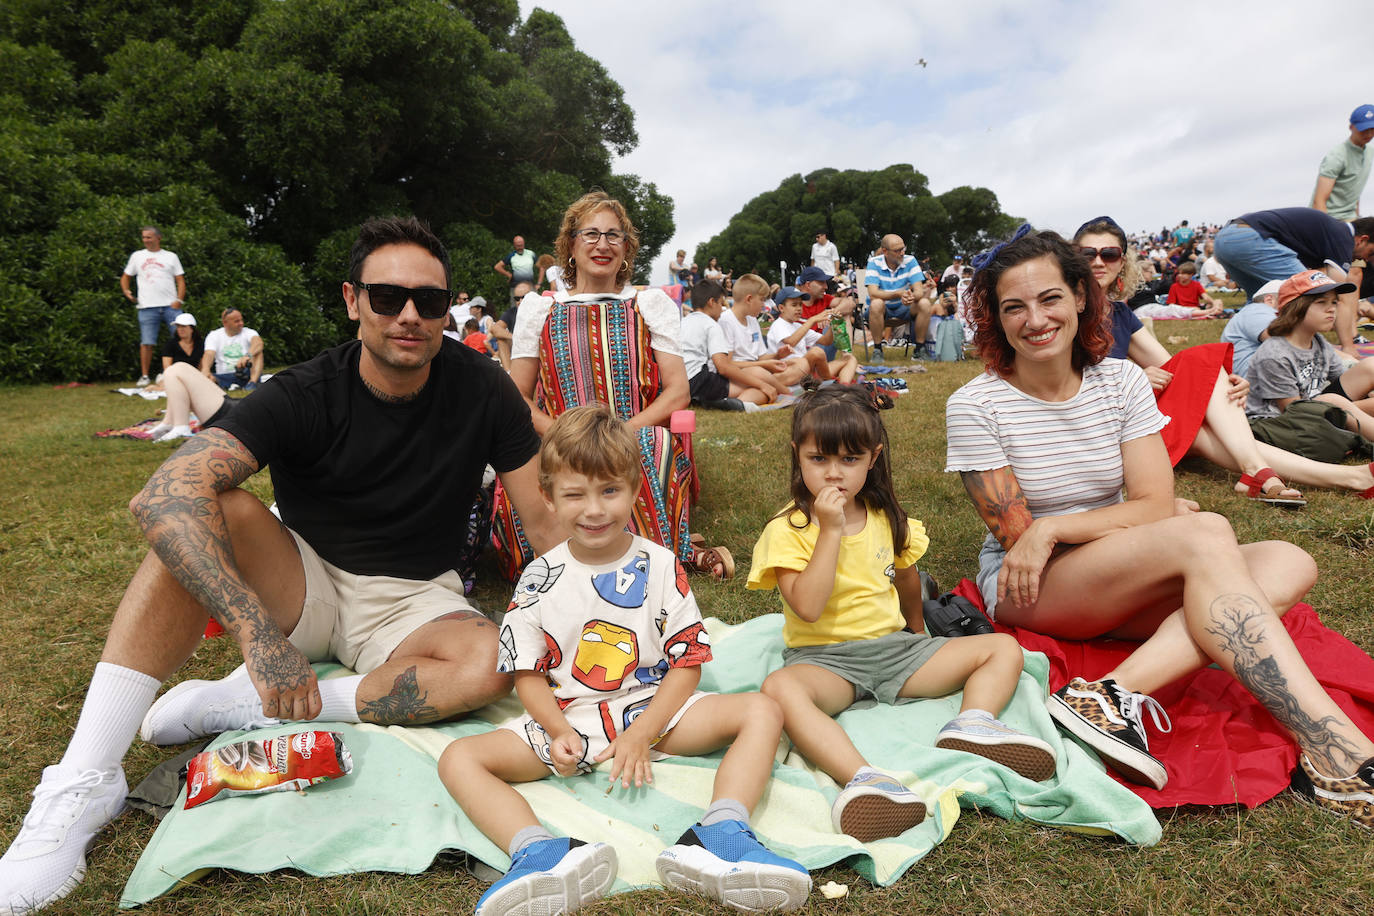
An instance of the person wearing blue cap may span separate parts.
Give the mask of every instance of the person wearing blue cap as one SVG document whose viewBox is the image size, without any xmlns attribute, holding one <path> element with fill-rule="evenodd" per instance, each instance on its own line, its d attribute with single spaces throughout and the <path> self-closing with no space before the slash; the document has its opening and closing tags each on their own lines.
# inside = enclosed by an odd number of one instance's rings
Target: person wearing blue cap
<svg viewBox="0 0 1374 916">
<path fill-rule="evenodd" d="M 1367 147 L 1374 134 L 1374 105 L 1366 104 L 1354 109 L 1350 118 L 1350 136 L 1328 152 L 1321 162 L 1311 204 L 1313 208 L 1327 213 L 1334 218 L 1348 221 L 1359 217 L 1359 200 L 1369 176 L 1371 164 L 1374 159 L 1369 153 Z"/>
</svg>

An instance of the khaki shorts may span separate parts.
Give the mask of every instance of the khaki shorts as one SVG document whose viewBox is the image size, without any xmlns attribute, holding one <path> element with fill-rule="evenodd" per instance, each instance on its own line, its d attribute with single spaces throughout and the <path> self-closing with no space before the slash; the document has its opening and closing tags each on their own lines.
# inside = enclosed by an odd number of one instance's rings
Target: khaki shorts
<svg viewBox="0 0 1374 916">
<path fill-rule="evenodd" d="M 480 613 L 466 598 L 462 579 L 453 569 L 429 581 L 380 576 L 366 576 L 349 573 L 323 560 L 296 532 L 291 531 L 301 558 L 305 580 L 305 597 L 300 618 L 288 640 L 311 661 L 335 659 L 361 674 L 383 665 L 401 642 L 422 625 L 454 611 Z"/>
<path fill-rule="evenodd" d="M 784 666 L 808 664 L 823 668 L 847 680 L 855 688 L 855 703 L 871 697 L 888 706 L 915 698 L 901 698 L 899 694 L 906 681 L 936 653 L 950 638 L 899 630 L 878 638 L 847 641 L 833 644 L 783 649 Z"/>
</svg>

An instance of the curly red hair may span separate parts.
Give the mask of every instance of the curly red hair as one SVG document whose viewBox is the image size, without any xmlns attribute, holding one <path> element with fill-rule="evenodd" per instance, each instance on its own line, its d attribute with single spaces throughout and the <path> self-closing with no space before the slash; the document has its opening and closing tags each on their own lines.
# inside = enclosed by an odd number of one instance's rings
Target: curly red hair
<svg viewBox="0 0 1374 916">
<path fill-rule="evenodd" d="M 1056 261 L 1067 286 L 1085 297 L 1085 308 L 1079 316 L 1072 356 L 1072 366 L 1077 371 L 1101 361 L 1111 349 L 1112 342 L 1109 305 L 1087 262 L 1074 246 L 1054 231 L 1031 232 L 1003 246 L 976 272 L 969 290 L 970 304 L 968 314 L 974 327 L 973 344 L 988 371 L 1005 378 L 1011 375 L 1016 353 L 1004 333 L 1000 319 L 997 288 L 1002 276 L 1008 269 L 1030 260 L 1047 257 Z"/>
</svg>

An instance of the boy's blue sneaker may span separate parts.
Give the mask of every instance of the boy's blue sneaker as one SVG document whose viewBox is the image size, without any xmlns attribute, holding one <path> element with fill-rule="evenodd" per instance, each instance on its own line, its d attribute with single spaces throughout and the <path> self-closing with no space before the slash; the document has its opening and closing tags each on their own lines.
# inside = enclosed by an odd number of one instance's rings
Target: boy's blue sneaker
<svg viewBox="0 0 1374 916">
<path fill-rule="evenodd" d="M 604 896 L 615 880 L 618 862 L 614 849 L 603 843 L 587 844 L 572 838 L 561 837 L 531 843 L 516 852 L 506 875 L 492 885 L 479 900 L 475 911 L 478 916 L 530 916 L 568 912 L 578 909 L 581 905 Z"/>
<path fill-rule="evenodd" d="M 1015 730 L 994 717 L 967 713 L 962 713 L 944 726 L 937 736 L 935 747 L 957 750 L 979 755 L 1009 768 L 1031 781 L 1042 781 L 1053 776 L 1056 768 L 1056 756 L 1052 747 L 1045 741 Z"/>
<path fill-rule="evenodd" d="M 812 886 L 810 875 L 800 863 L 774 854 L 761 844 L 745 823 L 731 819 L 708 826 L 695 825 L 687 830 L 674 845 L 662 851 L 656 859 L 656 871 L 665 885 L 680 890 L 705 895 L 731 908 L 746 912 L 795 909 L 805 903 Z"/>
<path fill-rule="evenodd" d="M 837 831 L 863 842 L 897 836 L 924 820 L 927 812 L 925 801 L 894 778 L 877 772 L 870 772 L 851 779 L 832 804 L 832 823 Z"/>
</svg>

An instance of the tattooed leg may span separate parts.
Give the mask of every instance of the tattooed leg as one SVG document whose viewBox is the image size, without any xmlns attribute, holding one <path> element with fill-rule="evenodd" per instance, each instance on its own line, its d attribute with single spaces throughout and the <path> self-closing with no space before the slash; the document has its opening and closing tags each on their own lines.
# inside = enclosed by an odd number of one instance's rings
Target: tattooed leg
<svg viewBox="0 0 1374 916">
<path fill-rule="evenodd" d="M 1218 596 L 1210 605 L 1206 633 L 1215 639 L 1221 661 L 1233 674 L 1296 739 L 1304 751 L 1322 771 L 1333 776 L 1350 772 L 1369 755 L 1361 751 L 1358 730 L 1325 693 L 1302 662 L 1277 617 L 1265 610 L 1249 595 L 1230 593 Z M 1324 702 L 1312 703 L 1314 688 Z"/>
<path fill-rule="evenodd" d="M 427 704 L 428 693 L 420 689 L 417 677 L 417 667 L 412 665 L 400 673 L 394 680 L 391 691 L 386 695 L 363 703 L 358 710 L 360 720 L 381 724 L 420 724 L 438 721 L 440 716 L 436 708 Z"/>
</svg>

